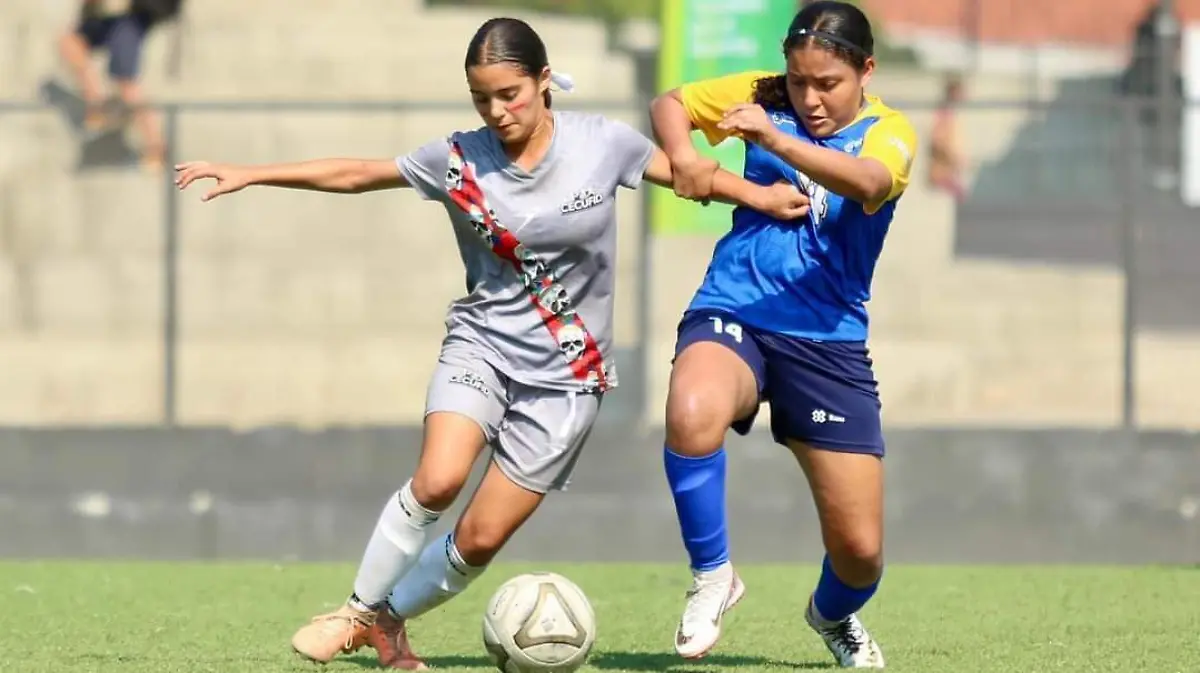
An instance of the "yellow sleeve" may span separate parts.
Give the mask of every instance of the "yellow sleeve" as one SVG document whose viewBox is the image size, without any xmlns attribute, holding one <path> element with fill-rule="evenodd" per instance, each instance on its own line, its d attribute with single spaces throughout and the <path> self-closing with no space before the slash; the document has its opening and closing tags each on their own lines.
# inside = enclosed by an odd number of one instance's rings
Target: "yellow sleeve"
<svg viewBox="0 0 1200 673">
<path fill-rule="evenodd" d="M 750 71 L 683 84 L 680 88 L 680 95 L 683 105 L 695 127 L 703 132 L 709 144 L 715 146 L 731 135 L 717 127 L 727 109 L 737 103 L 752 102 L 754 92 L 754 84 L 758 79 L 776 74 L 764 71 Z"/>
<path fill-rule="evenodd" d="M 886 198 L 879 203 L 865 204 L 864 210 L 869 214 L 876 212 L 884 204 L 899 197 L 908 186 L 917 144 L 916 132 L 904 115 L 893 111 L 880 119 L 867 131 L 859 157 L 876 159 L 888 169 L 892 179 L 892 187 Z"/>
</svg>

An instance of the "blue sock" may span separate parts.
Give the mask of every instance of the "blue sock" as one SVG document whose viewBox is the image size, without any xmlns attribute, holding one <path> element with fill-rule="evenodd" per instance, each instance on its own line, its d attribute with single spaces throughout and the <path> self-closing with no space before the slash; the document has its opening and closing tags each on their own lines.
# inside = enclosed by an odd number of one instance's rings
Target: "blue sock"
<svg viewBox="0 0 1200 673">
<path fill-rule="evenodd" d="M 725 507 L 726 455 L 723 446 L 711 455 L 697 458 L 682 456 L 664 446 L 664 460 L 666 476 L 672 492 L 684 544 L 689 556 L 692 569 L 701 571 L 714 569 L 729 560 L 729 551 Z"/>
<path fill-rule="evenodd" d="M 830 622 L 839 622 L 861 609 L 875 593 L 879 584 L 879 580 L 865 588 L 854 588 L 847 585 L 835 574 L 827 554 L 824 559 L 822 571 L 817 587 L 813 595 L 813 603 L 819 617 Z"/>
</svg>

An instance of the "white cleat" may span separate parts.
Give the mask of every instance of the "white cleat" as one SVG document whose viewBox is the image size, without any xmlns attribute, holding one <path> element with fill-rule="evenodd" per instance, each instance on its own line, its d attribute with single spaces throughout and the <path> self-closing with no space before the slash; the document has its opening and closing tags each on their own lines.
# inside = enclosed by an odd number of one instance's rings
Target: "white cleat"
<svg viewBox="0 0 1200 673">
<path fill-rule="evenodd" d="M 675 648 L 678 654 L 687 659 L 699 659 L 708 654 L 715 646 L 720 638 L 723 615 L 741 600 L 745 592 L 745 586 L 730 564 L 726 563 L 712 571 L 695 571 L 692 588 L 687 592 L 687 604 L 675 636 Z"/>
<path fill-rule="evenodd" d="M 852 614 L 843 621 L 830 624 L 819 618 L 811 601 L 805 613 L 806 622 L 824 641 L 827 647 L 842 668 L 856 668 L 881 669 L 885 667 L 883 653 L 877 642 L 873 640 L 856 615 Z"/>
</svg>

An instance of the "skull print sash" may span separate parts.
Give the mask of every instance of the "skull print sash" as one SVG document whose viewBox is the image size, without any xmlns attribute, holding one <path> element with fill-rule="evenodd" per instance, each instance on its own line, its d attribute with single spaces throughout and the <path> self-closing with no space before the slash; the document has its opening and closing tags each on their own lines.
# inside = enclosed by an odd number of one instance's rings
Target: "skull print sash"
<svg viewBox="0 0 1200 673">
<path fill-rule="evenodd" d="M 571 368 L 574 376 L 586 391 L 604 392 L 611 387 L 597 342 L 571 304 L 565 288 L 557 282 L 555 272 L 521 243 L 500 221 L 488 202 L 458 142 L 451 139 L 445 186 L 451 201 L 468 216 L 475 230 L 498 257 L 509 263 L 520 278 L 543 322 Z"/>
</svg>

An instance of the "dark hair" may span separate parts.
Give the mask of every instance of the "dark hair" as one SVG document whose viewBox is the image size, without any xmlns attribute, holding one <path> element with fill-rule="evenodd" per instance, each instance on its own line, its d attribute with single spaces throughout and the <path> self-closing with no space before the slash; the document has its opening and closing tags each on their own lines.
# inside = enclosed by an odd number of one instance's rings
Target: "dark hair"
<svg viewBox="0 0 1200 673">
<path fill-rule="evenodd" d="M 535 30 L 524 21 L 513 18 L 500 17 L 490 19 L 481 25 L 469 43 L 465 60 L 465 69 L 480 65 L 507 63 L 517 67 L 525 74 L 537 80 L 548 65 L 547 51 L 544 43 Z M 547 108 L 551 107 L 551 96 L 548 89 L 542 97 Z"/>
<path fill-rule="evenodd" d="M 816 45 L 831 52 L 841 60 L 859 70 L 864 68 L 868 57 L 872 56 L 874 51 L 874 40 L 870 22 L 862 11 L 850 3 L 832 0 L 819 0 L 808 4 L 793 18 L 782 46 L 784 55 L 798 48 Z M 787 93 L 785 74 L 758 79 L 755 83 L 755 102 L 765 108 L 783 110 L 792 109 Z"/>
</svg>

